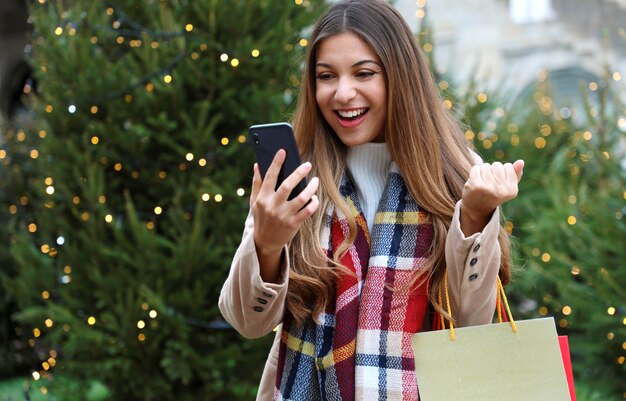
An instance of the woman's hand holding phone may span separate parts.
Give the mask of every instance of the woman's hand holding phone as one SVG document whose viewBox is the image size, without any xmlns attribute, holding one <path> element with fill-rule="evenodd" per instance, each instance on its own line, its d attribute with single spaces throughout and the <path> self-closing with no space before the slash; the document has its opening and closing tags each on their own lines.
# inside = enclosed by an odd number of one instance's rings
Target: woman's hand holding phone
<svg viewBox="0 0 626 401">
<path fill-rule="evenodd" d="M 295 235 L 302 223 L 314 213 L 319 206 L 319 200 L 315 194 L 319 184 L 318 178 L 314 177 L 299 195 L 289 201 L 288 198 L 295 187 L 304 179 L 311 169 L 311 164 L 307 162 L 302 164 L 276 188 L 278 177 L 286 156 L 285 150 L 281 149 L 276 154 L 263 179 L 258 166 L 255 162 L 250 204 L 254 221 L 254 231 L 253 235 L 261 268 L 261 277 L 266 282 L 277 282 L 279 275 L 280 261 L 283 248 Z"/>
</svg>

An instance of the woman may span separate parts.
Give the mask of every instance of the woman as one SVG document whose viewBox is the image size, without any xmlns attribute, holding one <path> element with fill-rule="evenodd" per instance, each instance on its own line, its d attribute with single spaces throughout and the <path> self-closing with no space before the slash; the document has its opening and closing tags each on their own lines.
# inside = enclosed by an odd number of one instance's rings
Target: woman
<svg viewBox="0 0 626 401">
<path fill-rule="evenodd" d="M 349 0 L 334 4 L 320 19 L 311 33 L 299 98 L 293 124 L 304 163 L 275 191 L 277 174 L 286 154 L 279 150 L 263 181 L 255 164 L 250 204 L 252 208 L 219 303 L 223 315 L 244 337 L 263 337 L 279 325 L 256 400 L 346 400 L 361 399 L 418 400 L 411 339 L 413 333 L 430 329 L 431 312 L 446 313 L 435 297 L 447 272 L 452 312 L 458 326 L 489 323 L 494 313 L 498 272 L 505 283 L 509 277 L 507 236 L 499 223 L 499 205 L 515 197 L 524 162 L 479 164 L 455 121 L 444 107 L 419 46 L 404 20 L 394 8 L 380 0 Z M 292 189 L 305 176 L 312 177 L 306 189 L 295 199 L 286 201 Z"/>
</svg>

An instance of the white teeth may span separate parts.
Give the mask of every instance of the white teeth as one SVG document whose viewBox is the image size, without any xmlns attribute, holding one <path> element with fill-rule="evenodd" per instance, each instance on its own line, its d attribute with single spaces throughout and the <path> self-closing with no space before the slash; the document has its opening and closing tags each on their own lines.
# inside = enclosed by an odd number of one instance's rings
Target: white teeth
<svg viewBox="0 0 626 401">
<path fill-rule="evenodd" d="M 340 116 L 344 118 L 352 118 L 360 115 L 364 113 L 367 109 L 366 108 L 362 108 L 360 109 L 347 111 L 343 111 L 339 110 L 337 111 Z"/>
</svg>

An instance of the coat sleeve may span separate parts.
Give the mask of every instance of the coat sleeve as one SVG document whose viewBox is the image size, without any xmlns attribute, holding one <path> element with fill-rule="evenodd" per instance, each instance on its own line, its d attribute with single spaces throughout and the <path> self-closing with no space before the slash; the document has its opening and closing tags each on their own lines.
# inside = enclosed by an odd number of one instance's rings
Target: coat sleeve
<svg viewBox="0 0 626 401">
<path fill-rule="evenodd" d="M 486 324 L 491 323 L 495 309 L 496 301 L 497 278 L 500 266 L 501 252 L 498 240 L 499 226 L 499 208 L 494 211 L 490 220 L 483 230 L 466 238 L 460 229 L 460 212 L 462 200 L 456 204 L 451 226 L 446 237 L 445 252 L 452 309 L 452 314 L 458 326 L 466 326 Z"/>
<path fill-rule="evenodd" d="M 243 336 L 249 338 L 259 338 L 271 332 L 283 319 L 288 282 L 289 262 L 288 253 L 285 246 L 281 260 L 281 274 L 277 283 L 264 283 L 260 275 L 260 267 L 253 236 L 254 225 L 252 216 L 250 212 L 246 220 L 242 240 L 234 256 L 228 277 L 223 285 L 218 302 L 219 308 L 226 321 L 230 324 Z"/>
</svg>

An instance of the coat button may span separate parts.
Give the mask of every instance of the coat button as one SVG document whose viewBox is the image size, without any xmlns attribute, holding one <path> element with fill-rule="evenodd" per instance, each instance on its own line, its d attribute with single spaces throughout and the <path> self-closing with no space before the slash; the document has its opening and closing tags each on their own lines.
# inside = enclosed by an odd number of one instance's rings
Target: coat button
<svg viewBox="0 0 626 401">
<path fill-rule="evenodd" d="M 473 252 L 477 252 L 480 248 L 480 246 L 482 245 L 478 244 L 473 248 Z"/>
<path fill-rule="evenodd" d="M 259 306 L 256 306 L 252 309 L 256 312 L 261 312 L 265 309 Z"/>
<path fill-rule="evenodd" d="M 263 295 L 268 298 L 272 298 L 274 296 L 271 294 L 266 292 L 262 292 Z"/>
<path fill-rule="evenodd" d="M 476 266 L 476 264 L 478 260 L 479 259 L 475 257 L 471 259 L 469 265 L 473 267 L 475 264 Z"/>
<path fill-rule="evenodd" d="M 266 299 L 262 298 L 257 298 L 257 300 L 260 304 L 264 305 L 267 304 L 268 301 Z"/>
<path fill-rule="evenodd" d="M 478 278 L 478 274 L 476 273 L 469 275 L 469 281 L 471 282 L 477 279 Z"/>
</svg>

